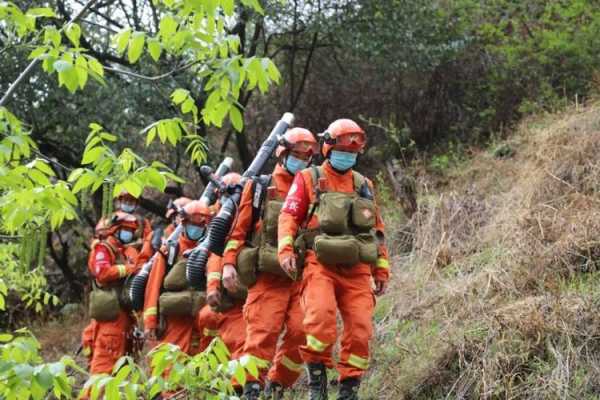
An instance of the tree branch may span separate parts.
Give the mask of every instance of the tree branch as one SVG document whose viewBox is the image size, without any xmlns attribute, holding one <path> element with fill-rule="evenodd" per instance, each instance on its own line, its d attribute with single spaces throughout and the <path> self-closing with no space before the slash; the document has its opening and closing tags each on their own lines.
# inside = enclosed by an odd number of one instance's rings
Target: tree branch
<svg viewBox="0 0 600 400">
<path fill-rule="evenodd" d="M 105 66 L 104 69 L 110 72 L 121 74 L 133 77 L 140 79 L 151 81 L 155 81 L 174 75 L 187 69 L 201 62 L 201 60 L 198 60 L 191 62 L 180 67 L 176 68 L 171 71 L 155 76 L 149 76 L 143 75 L 133 72 L 115 68 Z"/>
<path fill-rule="evenodd" d="M 318 32 L 314 32 L 313 39 L 311 43 L 311 47 L 305 64 L 302 77 L 296 94 L 293 98 L 291 106 L 290 111 L 293 111 L 297 105 L 304 88 L 305 84 L 310 68 L 312 57 L 318 41 Z"/>
<path fill-rule="evenodd" d="M 0 107 L 4 106 L 8 100 L 12 95 L 18 87 L 32 71 L 39 61 L 39 58 L 34 58 L 30 63 L 24 71 L 17 78 L 10 86 L 7 91 L 4 95 L 0 100 Z M 71 23 L 75 22 L 84 15 L 87 11 L 97 0 L 89 0 L 88 3 L 67 23 Z"/>
</svg>

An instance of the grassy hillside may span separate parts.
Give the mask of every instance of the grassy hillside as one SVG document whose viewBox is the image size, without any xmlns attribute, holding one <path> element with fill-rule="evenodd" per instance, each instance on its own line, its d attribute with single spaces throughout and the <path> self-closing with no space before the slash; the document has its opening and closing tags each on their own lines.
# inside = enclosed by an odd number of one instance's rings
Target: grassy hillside
<svg viewBox="0 0 600 400">
<path fill-rule="evenodd" d="M 497 144 L 515 151 L 510 157 L 496 158 L 493 151 L 483 151 L 437 175 L 423 174 L 419 177 L 419 211 L 405 226 L 393 213 L 388 218 L 392 247 L 399 249 L 412 242 L 412 250 L 407 253 L 396 252 L 391 293 L 379 301 L 376 315 L 377 325 L 372 371 L 362 390 L 365 399 L 591 399 L 600 395 L 600 286 L 600 121 L 600 105 L 526 120 L 508 141 Z"/>
</svg>

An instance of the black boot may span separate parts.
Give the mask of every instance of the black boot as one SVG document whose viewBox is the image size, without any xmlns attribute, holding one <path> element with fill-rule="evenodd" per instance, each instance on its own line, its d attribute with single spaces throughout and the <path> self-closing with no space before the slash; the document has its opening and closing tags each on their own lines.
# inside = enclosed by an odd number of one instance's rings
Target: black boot
<svg viewBox="0 0 600 400">
<path fill-rule="evenodd" d="M 265 394 L 265 399 L 270 400 L 279 400 L 283 399 L 283 395 L 284 389 L 282 385 L 276 382 L 274 382 L 268 381 L 265 386 L 264 392 Z"/>
<path fill-rule="evenodd" d="M 261 386 L 259 382 L 247 382 L 244 386 L 243 395 L 243 399 L 248 400 L 259 400 L 261 393 Z"/>
<path fill-rule="evenodd" d="M 327 374 L 326 369 L 323 363 L 308 363 L 307 365 L 309 380 L 309 400 L 328 400 L 327 385 Z"/>
<path fill-rule="evenodd" d="M 358 392 L 360 384 L 360 378 L 348 378 L 340 382 L 340 385 L 337 400 L 358 400 Z"/>
</svg>

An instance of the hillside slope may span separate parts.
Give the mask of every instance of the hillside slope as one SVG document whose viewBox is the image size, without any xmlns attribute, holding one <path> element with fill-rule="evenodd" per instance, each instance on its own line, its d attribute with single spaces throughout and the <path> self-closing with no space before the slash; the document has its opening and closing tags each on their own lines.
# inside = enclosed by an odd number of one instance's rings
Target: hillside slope
<svg viewBox="0 0 600 400">
<path fill-rule="evenodd" d="M 469 160 L 445 172 L 443 188 L 439 192 L 431 177 L 419 178 L 419 211 L 405 227 L 390 226 L 392 247 L 397 248 L 408 238 L 414 243 L 411 253 L 395 254 L 395 273 L 391 293 L 379 301 L 376 315 L 377 325 L 371 373 L 362 390 L 364 399 L 596 399 L 600 391 L 600 286 L 600 126 L 600 105 L 525 121 L 507 143 L 516 152 L 511 158 L 497 159 L 489 152 L 477 153 Z"/>
</svg>

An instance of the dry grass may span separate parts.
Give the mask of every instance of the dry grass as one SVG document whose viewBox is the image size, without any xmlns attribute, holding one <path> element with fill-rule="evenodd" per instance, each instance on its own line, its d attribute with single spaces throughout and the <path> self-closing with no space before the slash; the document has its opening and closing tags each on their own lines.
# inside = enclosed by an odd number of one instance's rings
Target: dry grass
<svg viewBox="0 0 600 400">
<path fill-rule="evenodd" d="M 413 251 L 396 257 L 393 291 L 379 306 L 374 368 L 362 392 L 366 399 L 593 399 L 600 393 L 600 320 L 597 311 L 600 300 L 600 275 L 597 271 L 600 255 L 600 106 L 592 106 L 577 113 L 571 112 L 524 121 L 509 143 L 517 151 L 513 159 L 497 160 L 487 152 L 476 153 L 472 159 L 449 172 L 443 193 L 436 192 L 433 181 L 424 176 L 420 178 L 420 203 L 409 229 L 413 234 Z"/>
</svg>

